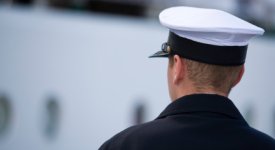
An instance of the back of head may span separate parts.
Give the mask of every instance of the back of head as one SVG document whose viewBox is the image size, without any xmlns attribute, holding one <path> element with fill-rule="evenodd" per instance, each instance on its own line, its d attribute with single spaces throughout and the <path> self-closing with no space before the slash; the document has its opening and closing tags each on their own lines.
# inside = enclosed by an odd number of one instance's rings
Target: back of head
<svg viewBox="0 0 275 150">
<path fill-rule="evenodd" d="M 235 85 L 241 72 L 243 65 L 235 66 L 222 66 L 203 63 L 187 59 L 185 59 L 187 67 L 187 72 L 188 77 L 193 83 L 194 87 L 198 92 L 208 90 L 206 89 L 211 89 L 211 90 L 229 94 L 230 91 Z"/>
<path fill-rule="evenodd" d="M 265 32 L 263 29 L 226 12 L 214 9 L 210 9 L 189 7 L 180 6 L 166 9 L 160 13 L 159 17 L 161 24 L 169 29 L 169 36 L 167 41 L 162 46 L 162 50 L 149 57 L 169 57 L 177 55 L 185 61 L 188 78 L 192 81 L 194 88 L 199 92 L 208 89 L 228 94 L 230 91 L 240 80 L 244 70 L 244 66 L 249 40 L 256 36 L 261 35 Z"/>
</svg>

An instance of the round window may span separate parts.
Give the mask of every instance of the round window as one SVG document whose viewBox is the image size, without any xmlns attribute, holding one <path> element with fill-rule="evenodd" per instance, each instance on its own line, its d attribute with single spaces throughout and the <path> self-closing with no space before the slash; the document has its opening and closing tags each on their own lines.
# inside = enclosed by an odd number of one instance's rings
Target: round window
<svg viewBox="0 0 275 150">
<path fill-rule="evenodd" d="M 45 104 L 46 104 L 44 108 L 44 131 L 45 135 L 49 138 L 53 138 L 56 134 L 58 129 L 59 124 L 60 114 L 59 105 L 57 99 L 54 97 L 49 97 L 46 102 Z"/>
<path fill-rule="evenodd" d="M 10 123 L 11 115 L 11 107 L 8 99 L 4 96 L 0 96 L 0 137 L 4 135 L 8 129 Z"/>
</svg>

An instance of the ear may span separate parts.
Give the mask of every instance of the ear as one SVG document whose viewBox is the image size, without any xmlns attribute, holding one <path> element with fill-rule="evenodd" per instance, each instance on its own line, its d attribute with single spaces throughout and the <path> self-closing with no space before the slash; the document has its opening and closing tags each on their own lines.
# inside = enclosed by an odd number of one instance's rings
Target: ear
<svg viewBox="0 0 275 150">
<path fill-rule="evenodd" d="M 183 61 L 183 59 L 177 55 L 174 55 L 173 58 L 174 63 L 173 70 L 173 83 L 177 85 L 177 83 L 178 85 L 183 78 L 184 80 L 185 70 L 185 61 Z"/>
<path fill-rule="evenodd" d="M 233 87 L 237 85 L 241 80 L 243 76 L 245 70 L 245 66 L 243 65 L 241 69 L 237 79 L 233 85 Z"/>
</svg>

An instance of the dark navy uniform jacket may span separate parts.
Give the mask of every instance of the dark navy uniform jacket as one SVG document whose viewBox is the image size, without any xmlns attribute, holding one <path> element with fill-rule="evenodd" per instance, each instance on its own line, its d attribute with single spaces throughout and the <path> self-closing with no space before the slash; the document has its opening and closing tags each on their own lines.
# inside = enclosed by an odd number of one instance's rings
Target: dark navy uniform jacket
<svg viewBox="0 0 275 150">
<path fill-rule="evenodd" d="M 275 150 L 275 140 L 265 134 L 254 129 L 249 126 L 232 102 L 231 100 L 225 97 L 217 95 L 201 94 L 194 95 L 185 96 L 173 102 L 153 121 L 143 124 L 131 127 L 119 133 L 103 144 L 99 149 L 102 150 Z"/>
</svg>

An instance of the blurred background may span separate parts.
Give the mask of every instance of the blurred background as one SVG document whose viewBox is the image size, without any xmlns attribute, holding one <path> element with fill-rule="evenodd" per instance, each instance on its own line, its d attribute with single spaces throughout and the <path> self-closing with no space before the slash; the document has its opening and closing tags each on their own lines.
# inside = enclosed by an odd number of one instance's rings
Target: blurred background
<svg viewBox="0 0 275 150">
<path fill-rule="evenodd" d="M 232 92 L 230 97 L 240 110 L 250 125 L 271 136 L 275 137 L 275 71 L 273 66 L 275 58 L 275 0 L 147 0 L 0 0 L 0 150 L 7 150 L 66 150 L 73 150 L 77 149 L 88 150 L 95 150 L 105 141 L 118 132 L 132 125 L 155 119 L 170 102 L 166 81 L 167 59 L 148 59 L 149 55 L 160 49 L 162 43 L 167 40 L 168 30 L 161 26 L 158 21 L 158 13 L 164 8 L 180 5 L 220 9 L 234 14 L 264 28 L 266 32 L 264 36 L 252 40 L 249 47 L 246 65 L 246 72 L 242 81 Z"/>
</svg>

